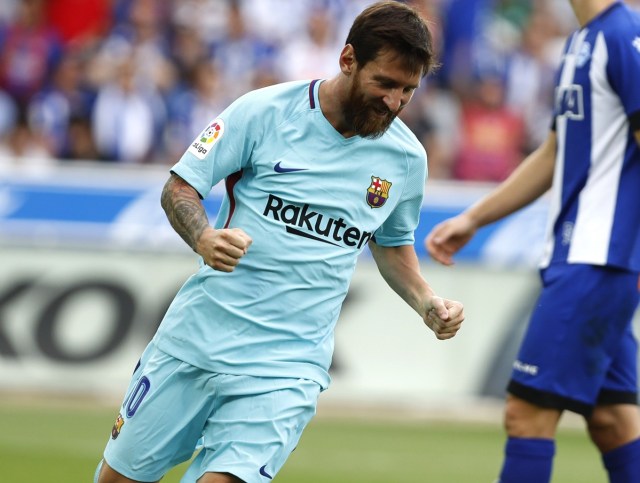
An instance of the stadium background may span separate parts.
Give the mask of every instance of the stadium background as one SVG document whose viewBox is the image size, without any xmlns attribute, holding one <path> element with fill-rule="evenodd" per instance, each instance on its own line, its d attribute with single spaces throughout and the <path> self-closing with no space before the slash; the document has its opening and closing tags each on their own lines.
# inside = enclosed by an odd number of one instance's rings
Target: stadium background
<svg viewBox="0 0 640 483">
<path fill-rule="evenodd" d="M 38 461 L 55 473 L 60 458 L 43 459 L 66 433 L 72 441 L 63 455 L 82 453 L 84 463 L 62 463 L 63 474 L 76 465 L 83 476 L 99 454 L 133 367 L 179 285 L 195 268 L 196 258 L 170 228 L 159 206 L 159 195 L 169 167 L 204 126 L 233 98 L 252 88 L 288 79 L 329 77 L 336 72 L 338 54 L 352 19 L 368 2 L 358 0 L 2 0 L 0 8 L 0 410 L 6 428 L 0 439 L 0 466 L 18 482 L 39 481 L 29 463 Z M 545 198 L 518 214 L 483 230 L 462 253 L 455 268 L 440 267 L 427 258 L 421 241 L 433 224 L 465 208 L 499 181 L 539 142 L 549 124 L 553 70 L 564 35 L 576 26 L 566 0 L 428 0 L 412 2 L 431 20 L 443 67 L 424 82 L 403 117 L 423 141 L 429 154 L 431 172 L 415 243 L 425 276 L 440 293 L 464 301 L 468 317 L 462 332 L 452 341 L 438 342 L 382 280 L 367 252 L 360 262 L 337 329 L 332 388 L 321 396 L 317 422 L 309 430 L 311 440 L 295 452 L 288 481 L 359 481 L 356 476 L 329 479 L 316 466 L 318 444 L 331 446 L 338 460 L 324 453 L 326 466 L 341 470 L 360 466 L 358 456 L 374 471 L 361 481 L 391 481 L 386 472 L 404 464 L 409 469 L 398 481 L 490 481 L 499 463 L 501 444 L 499 411 L 509 367 L 538 289 L 536 266 L 546 214 Z M 559 467 L 561 481 L 604 482 L 594 451 L 576 441 L 575 466 Z M 417 455 L 413 468 L 408 457 L 431 437 L 437 438 L 428 458 Z M 205 203 L 211 218 L 215 217 L 223 193 L 217 186 Z M 441 459 L 450 453 L 466 455 L 471 471 L 464 477 L 457 462 Z M 581 421 L 567 415 L 562 437 L 572 441 Z M 362 433 L 345 454 L 339 442 Z M 61 476 L 57 481 L 89 481 L 87 477 Z M 487 435 L 476 438 L 477 424 L 486 424 Z M 429 472 L 442 465 L 442 477 Z"/>
</svg>

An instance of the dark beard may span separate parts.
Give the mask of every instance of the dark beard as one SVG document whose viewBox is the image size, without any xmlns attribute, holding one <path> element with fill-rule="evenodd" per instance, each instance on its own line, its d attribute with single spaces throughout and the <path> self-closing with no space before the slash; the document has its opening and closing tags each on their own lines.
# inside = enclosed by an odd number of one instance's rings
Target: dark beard
<svg viewBox="0 0 640 483">
<path fill-rule="evenodd" d="M 384 103 L 380 102 L 380 106 L 375 106 L 370 102 L 366 101 L 360 89 L 359 83 L 354 83 L 351 88 L 349 97 L 347 102 L 343 109 L 343 113 L 347 122 L 352 128 L 356 134 L 368 139 L 378 139 L 386 132 L 397 115 L 387 109 Z M 386 111 L 384 117 L 379 117 L 375 111 Z"/>
</svg>

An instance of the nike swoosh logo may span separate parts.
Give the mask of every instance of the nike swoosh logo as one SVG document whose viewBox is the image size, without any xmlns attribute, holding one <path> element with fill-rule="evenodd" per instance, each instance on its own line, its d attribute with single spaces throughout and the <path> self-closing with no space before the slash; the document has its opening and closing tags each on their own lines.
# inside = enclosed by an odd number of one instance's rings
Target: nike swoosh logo
<svg viewBox="0 0 640 483">
<path fill-rule="evenodd" d="M 302 171 L 308 170 L 304 168 L 287 168 L 281 167 L 281 162 L 278 162 L 274 167 L 274 171 L 278 173 L 288 173 Z"/>
<path fill-rule="evenodd" d="M 272 476 L 267 473 L 265 469 L 266 467 L 266 465 L 263 465 L 259 470 L 260 475 L 264 476 L 270 479 L 272 479 Z"/>
</svg>

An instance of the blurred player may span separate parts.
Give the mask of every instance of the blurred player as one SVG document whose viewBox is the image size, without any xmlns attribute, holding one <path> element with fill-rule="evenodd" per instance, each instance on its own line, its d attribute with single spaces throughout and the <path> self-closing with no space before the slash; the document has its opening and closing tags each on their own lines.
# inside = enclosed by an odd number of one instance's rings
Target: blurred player
<svg viewBox="0 0 640 483">
<path fill-rule="evenodd" d="M 637 343 L 632 333 L 632 319 L 638 303 L 638 278 L 640 259 L 640 17 L 622 3 L 611 0 L 574 0 L 570 1 L 581 28 L 568 38 L 558 73 L 553 124 L 547 140 L 521 164 L 517 170 L 494 191 L 461 214 L 436 226 L 425 241 L 431 255 L 446 266 L 452 264 L 452 256 L 470 240 L 478 228 L 504 217 L 529 204 L 553 186 L 548 239 L 541 267 L 543 289 L 512 370 L 505 411 L 505 428 L 508 436 L 500 483 L 545 483 L 551 479 L 555 432 L 563 409 L 584 415 L 591 439 L 601 452 L 611 483 L 640 483 L 640 417 L 637 406 Z"/>
<path fill-rule="evenodd" d="M 397 117 L 434 63 L 431 34 L 415 11 L 399 2 L 383 2 L 369 7 L 356 18 L 339 58 L 340 73 L 330 80 L 291 82 L 244 94 L 206 127 L 175 166 L 162 194 L 162 204 L 173 227 L 201 258 L 200 268 L 179 291 L 136 369 L 95 479 L 101 483 L 160 480 L 170 468 L 190 458 L 199 439 L 204 446 L 186 472 L 183 482 L 265 482 L 273 479 L 297 444 L 303 429 L 315 413 L 318 394 L 328 387 L 335 326 L 359 254 L 369 245 L 384 280 L 420 315 L 439 340 L 454 337 L 464 319 L 462 304 L 438 297 L 422 277 L 413 244 L 426 178 L 426 154 L 416 138 Z M 214 227 L 210 226 L 200 200 L 221 180 L 225 180 L 227 193 Z"/>
</svg>

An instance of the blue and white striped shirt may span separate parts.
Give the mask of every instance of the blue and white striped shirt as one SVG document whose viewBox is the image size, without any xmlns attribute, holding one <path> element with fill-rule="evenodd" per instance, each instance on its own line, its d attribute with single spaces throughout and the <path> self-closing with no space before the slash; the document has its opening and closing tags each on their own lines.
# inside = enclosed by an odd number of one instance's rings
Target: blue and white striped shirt
<svg viewBox="0 0 640 483">
<path fill-rule="evenodd" d="M 568 38 L 557 77 L 553 127 L 558 141 L 547 239 L 541 264 L 543 268 L 552 263 L 580 263 L 611 266 L 634 271 L 640 271 L 640 150 L 632 133 L 640 129 L 640 16 L 621 2 L 617 2 Z"/>
</svg>

